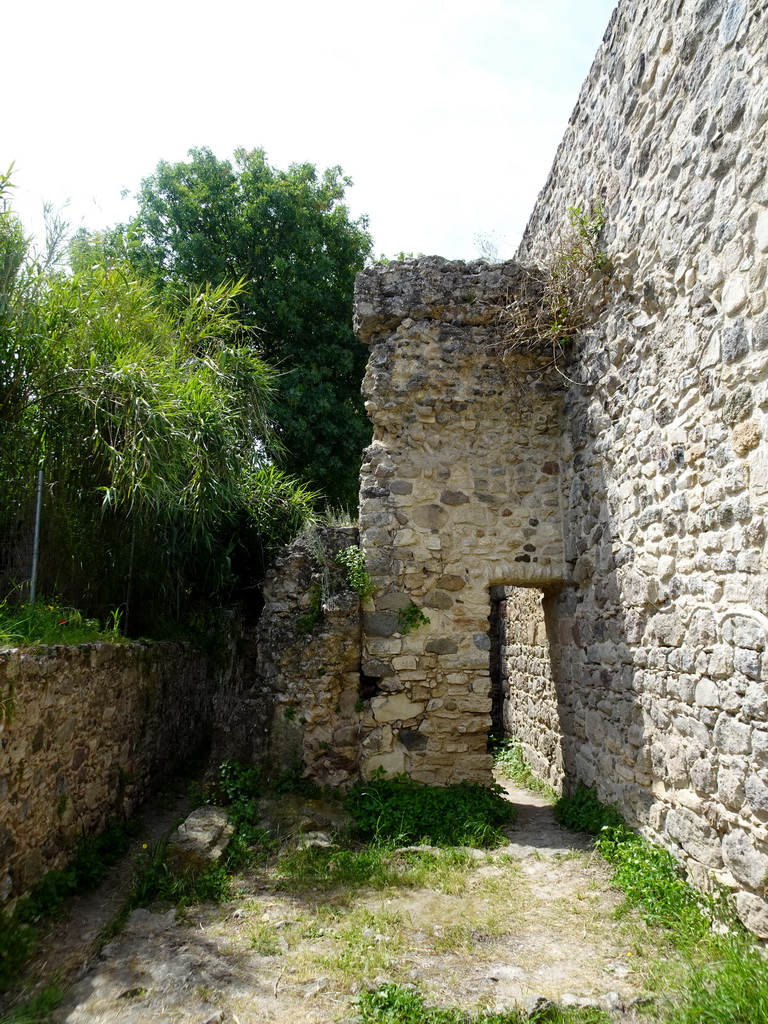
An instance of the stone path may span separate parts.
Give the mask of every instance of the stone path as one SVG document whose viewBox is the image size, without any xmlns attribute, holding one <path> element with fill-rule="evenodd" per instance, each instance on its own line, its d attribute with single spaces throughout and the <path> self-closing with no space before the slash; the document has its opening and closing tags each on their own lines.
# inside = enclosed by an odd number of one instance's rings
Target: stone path
<svg viewBox="0 0 768 1024">
<path fill-rule="evenodd" d="M 72 989 L 54 1017 L 57 1024 L 154 1024 L 176 1020 L 182 1024 L 323 1024 L 354 1019 L 354 996 L 363 986 L 392 981 L 416 984 L 430 1001 L 473 1009 L 533 1004 L 541 996 L 610 1010 L 617 1021 L 634 1022 L 634 1002 L 642 995 L 641 963 L 633 946 L 631 933 L 612 918 L 619 897 L 610 887 L 605 866 L 587 850 L 586 840 L 558 828 L 544 800 L 504 783 L 520 814 L 506 847 L 475 859 L 461 881 L 424 888 L 291 893 L 279 890 L 264 870 L 242 880 L 242 892 L 233 904 L 193 908 L 185 913 L 136 910 L 123 932 L 106 946 Z"/>
</svg>

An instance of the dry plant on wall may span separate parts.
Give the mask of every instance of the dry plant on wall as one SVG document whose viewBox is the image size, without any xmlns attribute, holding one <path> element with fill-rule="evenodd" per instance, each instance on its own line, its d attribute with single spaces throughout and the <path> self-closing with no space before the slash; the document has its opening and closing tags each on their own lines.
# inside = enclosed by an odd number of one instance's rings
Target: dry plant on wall
<svg viewBox="0 0 768 1024">
<path fill-rule="evenodd" d="M 602 200 L 592 200 L 587 209 L 577 206 L 568 207 L 568 228 L 553 241 L 549 252 L 541 261 L 527 266 L 518 293 L 500 312 L 499 352 L 505 365 L 521 355 L 536 357 L 538 373 L 542 376 L 553 370 L 569 381 L 560 366 L 566 346 L 593 322 L 595 306 L 595 287 L 606 280 L 610 272 L 608 257 L 600 247 L 600 236 L 605 223 L 605 212 Z"/>
</svg>

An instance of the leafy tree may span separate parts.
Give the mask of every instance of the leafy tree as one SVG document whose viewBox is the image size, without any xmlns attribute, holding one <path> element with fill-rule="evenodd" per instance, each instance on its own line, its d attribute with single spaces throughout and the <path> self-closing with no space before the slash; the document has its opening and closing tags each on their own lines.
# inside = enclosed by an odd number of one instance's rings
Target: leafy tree
<svg viewBox="0 0 768 1024">
<path fill-rule="evenodd" d="M 236 150 L 234 163 L 217 159 L 209 149 L 191 149 L 188 162 L 160 163 L 139 191 L 139 215 L 130 226 L 123 225 L 107 239 L 107 251 L 125 253 L 136 268 L 167 296 L 192 284 L 217 286 L 233 280 L 244 284 L 237 297 L 242 325 L 259 331 L 257 343 L 267 360 L 281 370 L 271 406 L 278 444 L 268 450 L 277 463 L 321 489 L 332 503 L 356 504 L 361 449 L 371 440 L 360 392 L 367 352 L 352 334 L 351 319 L 354 278 L 372 249 L 365 219 L 351 220 L 342 198 L 350 182 L 337 166 L 319 174 L 312 164 L 294 164 L 286 172 L 269 166 L 263 150 Z"/>
<path fill-rule="evenodd" d="M 132 631 L 156 632 L 159 618 L 180 619 L 222 597 L 235 582 L 233 563 L 251 580 L 262 569 L 260 555 L 288 537 L 309 515 L 314 495 L 264 459 L 271 432 L 268 410 L 276 374 L 249 343 L 237 304 L 242 284 L 207 285 L 174 295 L 172 304 L 161 302 L 152 285 L 126 266 L 96 264 L 65 274 L 30 258 L 11 211 L 0 210 L 0 303 L 0 489 L 5 499 L 0 512 L 0 540 L 24 526 L 23 501 L 38 465 L 44 464 L 47 484 L 42 588 L 103 617 L 116 605 L 130 606 Z"/>
</svg>

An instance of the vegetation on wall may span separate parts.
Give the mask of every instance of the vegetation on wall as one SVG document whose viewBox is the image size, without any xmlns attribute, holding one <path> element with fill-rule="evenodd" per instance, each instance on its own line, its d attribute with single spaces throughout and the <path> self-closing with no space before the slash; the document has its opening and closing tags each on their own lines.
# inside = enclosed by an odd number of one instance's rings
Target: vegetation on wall
<svg viewBox="0 0 768 1024">
<path fill-rule="evenodd" d="M 549 251 L 544 259 L 526 268 L 527 275 L 518 294 L 500 313 L 501 338 L 500 351 L 503 359 L 518 353 L 550 354 L 555 368 L 564 347 L 589 325 L 594 315 L 593 287 L 610 273 L 609 259 L 599 244 L 606 221 L 605 205 L 598 197 L 585 206 L 570 206 L 567 211 L 567 228 L 552 240 Z"/>
</svg>

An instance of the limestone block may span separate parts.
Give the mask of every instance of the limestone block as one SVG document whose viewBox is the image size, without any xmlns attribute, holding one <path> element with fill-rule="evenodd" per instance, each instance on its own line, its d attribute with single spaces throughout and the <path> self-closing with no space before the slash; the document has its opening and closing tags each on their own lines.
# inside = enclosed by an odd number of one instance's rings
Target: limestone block
<svg viewBox="0 0 768 1024">
<path fill-rule="evenodd" d="M 715 646 L 709 661 L 708 673 L 714 679 L 726 679 L 730 677 L 733 671 L 733 651 L 731 647 L 723 644 Z"/>
<path fill-rule="evenodd" d="M 686 809 L 673 809 L 668 812 L 666 819 L 666 830 L 669 836 L 679 842 L 683 849 L 701 863 L 710 868 L 718 868 L 721 864 L 720 839 L 716 832 L 704 821 L 691 811 Z"/>
<path fill-rule="evenodd" d="M 168 841 L 166 859 L 172 870 L 182 872 L 199 873 L 217 862 L 226 850 L 234 830 L 233 826 L 229 824 L 226 810 L 210 805 L 197 808 L 189 815 L 184 823 L 174 831 Z"/>
<path fill-rule="evenodd" d="M 754 775 L 746 779 L 745 791 L 746 797 L 753 811 L 768 811 L 768 786 L 765 781 L 758 776 Z"/>
<path fill-rule="evenodd" d="M 755 227 L 755 241 L 757 249 L 761 252 L 768 252 L 768 210 L 762 210 L 759 215 Z"/>
<path fill-rule="evenodd" d="M 751 740 L 752 748 L 752 754 L 756 762 L 761 766 L 768 766 L 768 731 L 760 729 L 754 729 Z"/>
<path fill-rule="evenodd" d="M 753 893 L 739 892 L 736 896 L 736 908 L 738 916 L 747 929 L 760 938 L 768 938 L 768 902 Z"/>
<path fill-rule="evenodd" d="M 716 722 L 714 732 L 714 743 L 723 754 L 741 754 L 746 753 L 750 750 L 751 740 L 751 726 L 737 720 L 724 712 L 719 715 Z"/>
<path fill-rule="evenodd" d="M 406 694 L 401 693 L 373 698 L 370 703 L 370 710 L 376 722 L 383 723 L 410 719 L 416 717 L 424 712 L 426 704 L 421 702 L 412 702 Z"/>
<path fill-rule="evenodd" d="M 381 767 L 387 775 L 395 775 L 405 773 L 406 757 L 406 753 L 404 749 L 391 751 L 387 753 L 375 754 L 366 761 L 363 768 L 364 778 L 369 779 Z"/>
<path fill-rule="evenodd" d="M 735 828 L 722 839 L 722 854 L 725 865 L 738 881 L 753 888 L 761 888 L 765 883 L 768 872 L 768 857 L 753 839 L 742 828 Z"/>
<path fill-rule="evenodd" d="M 651 634 L 659 645 L 665 647 L 675 647 L 681 644 L 685 635 L 685 628 L 675 612 L 657 613 L 651 620 L 650 625 Z"/>
<path fill-rule="evenodd" d="M 701 706 L 711 708 L 716 708 L 721 706 L 720 694 L 717 685 L 709 679 L 703 679 L 696 685 L 695 696 L 695 703 Z"/>
</svg>

